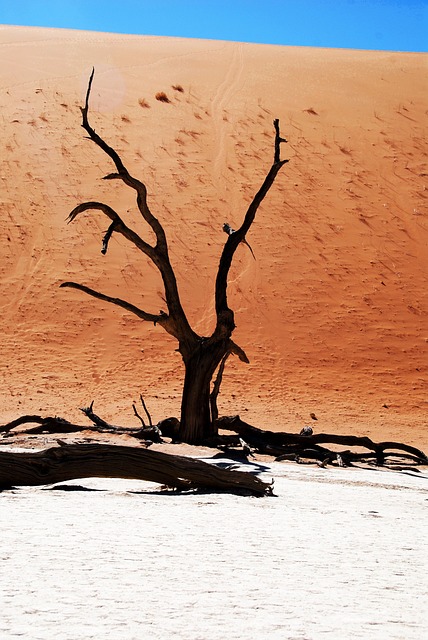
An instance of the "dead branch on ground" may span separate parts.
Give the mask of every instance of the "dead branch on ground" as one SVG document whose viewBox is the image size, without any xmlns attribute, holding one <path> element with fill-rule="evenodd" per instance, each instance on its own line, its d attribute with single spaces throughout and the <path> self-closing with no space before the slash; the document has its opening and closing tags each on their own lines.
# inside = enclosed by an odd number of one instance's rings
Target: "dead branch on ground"
<svg viewBox="0 0 428 640">
<path fill-rule="evenodd" d="M 148 446 L 154 442 L 162 442 L 161 433 L 157 425 L 152 425 L 147 427 L 143 424 L 142 428 L 137 429 L 130 427 L 119 426 L 110 424 L 93 412 L 94 400 L 89 406 L 79 409 L 91 420 L 92 424 L 86 425 L 74 424 L 63 418 L 57 416 L 53 417 L 43 417 L 36 415 L 25 415 L 4 425 L 0 425 L 0 433 L 5 438 L 20 434 L 36 435 L 41 434 L 59 434 L 76 433 L 88 431 L 100 434 L 127 435 L 135 438 L 143 442 Z M 16 431 L 16 429 L 25 424 L 37 424 L 38 426 Z"/>
<path fill-rule="evenodd" d="M 318 461 L 324 467 L 328 464 L 336 464 L 340 466 L 350 466 L 356 462 L 374 462 L 379 466 L 386 466 L 388 462 L 398 458 L 409 461 L 415 464 L 424 465 L 428 464 L 428 458 L 424 452 L 412 446 L 398 442 L 384 442 L 376 443 L 369 438 L 350 435 L 322 434 L 310 435 L 302 435 L 284 432 L 273 432 L 259 429 L 242 421 L 239 416 L 229 416 L 218 419 L 217 424 L 219 429 L 235 432 L 252 448 L 261 453 L 273 456 L 278 460 L 293 460 L 299 462 L 305 459 Z M 327 444 L 366 449 L 366 452 L 346 450 L 334 450 L 322 445 Z"/>
<path fill-rule="evenodd" d="M 90 477 L 119 478 L 145 480 L 181 490 L 200 489 L 214 491 L 237 492 L 247 492 L 253 495 L 272 495 L 272 484 L 263 481 L 251 473 L 223 469 L 197 459 L 134 447 L 100 444 L 64 444 L 42 451 L 17 453 L 0 450 L 0 489 L 7 489 L 13 486 L 37 486 Z"/>
</svg>

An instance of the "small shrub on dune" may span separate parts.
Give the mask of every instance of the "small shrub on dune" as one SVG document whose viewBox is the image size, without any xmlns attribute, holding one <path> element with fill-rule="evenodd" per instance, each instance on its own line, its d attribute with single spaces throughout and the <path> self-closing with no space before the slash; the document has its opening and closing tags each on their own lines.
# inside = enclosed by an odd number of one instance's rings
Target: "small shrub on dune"
<svg viewBox="0 0 428 640">
<path fill-rule="evenodd" d="M 157 92 L 155 96 L 156 100 L 166 103 L 170 103 L 170 99 L 168 97 L 165 92 Z"/>
</svg>

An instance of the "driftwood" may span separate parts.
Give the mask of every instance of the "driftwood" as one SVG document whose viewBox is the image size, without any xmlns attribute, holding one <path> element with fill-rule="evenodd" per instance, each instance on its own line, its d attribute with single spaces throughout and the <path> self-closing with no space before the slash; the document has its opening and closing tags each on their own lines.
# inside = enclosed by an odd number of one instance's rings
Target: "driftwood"
<svg viewBox="0 0 428 640">
<path fill-rule="evenodd" d="M 140 394 L 140 401 L 147 417 L 149 422 L 149 427 L 152 428 L 153 426 L 152 419 L 150 414 L 148 410 L 142 394 Z M 135 416 L 139 419 L 141 423 L 143 428 L 147 428 L 144 420 L 138 412 L 135 403 L 133 403 L 133 409 Z"/>
<path fill-rule="evenodd" d="M 378 466 L 384 465 L 388 458 L 394 458 L 398 456 L 414 463 L 424 465 L 428 464 L 428 459 L 425 453 L 415 447 L 399 442 L 385 442 L 375 443 L 370 438 L 347 435 L 326 434 L 308 435 L 302 435 L 284 432 L 275 432 L 258 429 L 244 422 L 237 416 L 230 416 L 217 419 L 217 425 L 219 429 L 235 432 L 251 447 L 260 453 L 275 456 L 277 460 L 294 460 L 298 461 L 302 458 L 314 459 L 320 462 L 323 467 L 330 463 L 335 463 L 341 466 L 346 466 L 358 461 L 367 461 L 374 460 Z M 332 450 L 322 445 L 326 444 L 341 445 L 369 450 L 366 452 L 346 450 Z"/>
<path fill-rule="evenodd" d="M 64 444 L 58 447 L 32 453 L 24 452 L 20 453 L 0 451 L 0 489 L 7 489 L 13 486 L 38 486 L 89 477 L 100 477 L 134 479 L 150 481 L 181 490 L 202 489 L 213 491 L 244 492 L 256 495 L 272 495 L 272 484 L 263 481 L 251 473 L 229 470 L 195 459 L 141 448 L 99 444 Z"/>
</svg>

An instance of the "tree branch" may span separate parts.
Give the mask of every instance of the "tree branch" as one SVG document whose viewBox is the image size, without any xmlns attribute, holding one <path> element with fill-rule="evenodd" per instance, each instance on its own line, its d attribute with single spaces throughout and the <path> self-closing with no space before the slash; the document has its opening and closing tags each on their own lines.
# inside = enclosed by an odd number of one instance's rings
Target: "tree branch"
<svg viewBox="0 0 428 640">
<path fill-rule="evenodd" d="M 115 305 L 127 310 L 136 315 L 140 318 L 146 321 L 161 325 L 170 333 L 176 337 L 174 333 L 170 330 L 171 326 L 170 319 L 166 313 L 162 312 L 158 315 L 148 313 L 142 310 L 130 303 L 119 298 L 115 298 L 101 293 L 86 286 L 73 282 L 65 282 L 60 284 L 60 288 L 71 288 L 79 290 L 91 296 L 101 300 Z"/>
<path fill-rule="evenodd" d="M 184 490 L 200 488 L 216 491 L 238 492 L 245 491 L 255 495 L 273 495 L 273 487 L 251 473 L 224 469 L 195 458 L 188 458 L 142 448 L 104 444 L 65 445 L 36 452 L 0 452 L 0 490 L 16 485 L 34 486 L 50 484 L 86 477 L 107 477 L 145 480 Z"/>
<path fill-rule="evenodd" d="M 4 425 L 0 425 L 0 433 L 7 433 L 16 427 L 26 423 L 33 422 L 39 424 L 43 424 L 46 419 L 41 417 L 37 415 L 24 415 Z M 67 422 L 66 420 L 62 422 Z"/>
<path fill-rule="evenodd" d="M 229 350 L 223 357 L 220 363 L 217 374 L 210 397 L 210 401 L 211 417 L 213 424 L 217 421 L 218 417 L 218 413 L 217 400 L 219 394 L 226 362 L 231 352 Z"/>
<path fill-rule="evenodd" d="M 235 327 L 233 311 L 228 307 L 227 298 L 227 280 L 233 257 L 240 242 L 245 242 L 245 236 L 253 222 L 257 211 L 264 198 L 273 184 L 278 173 L 282 167 L 289 160 L 280 160 L 280 144 L 287 141 L 280 136 L 279 123 L 279 119 L 274 120 L 275 134 L 275 145 L 274 161 L 261 187 L 254 197 L 247 210 L 243 223 L 239 229 L 229 234 L 221 256 L 216 280 L 215 293 L 215 297 L 217 320 L 217 324 L 215 333 L 219 336 L 230 336 Z"/>
<path fill-rule="evenodd" d="M 259 429 L 241 420 L 239 416 L 227 416 L 217 421 L 218 427 L 224 430 L 233 431 L 239 435 L 260 452 L 282 457 L 280 459 L 288 459 L 289 455 L 293 459 L 298 455 L 302 457 L 316 458 L 322 461 L 326 459 L 339 462 L 337 458 L 337 451 L 333 451 L 319 445 L 325 444 L 344 445 L 348 447 L 365 448 L 374 453 L 368 454 L 355 453 L 348 450 L 339 452 L 343 461 L 350 462 L 361 459 L 374 458 L 379 466 L 383 465 L 386 457 L 392 457 L 402 451 L 409 455 L 419 464 L 428 464 L 428 458 L 424 452 L 410 445 L 396 442 L 382 442 L 376 443 L 369 438 L 350 435 L 326 434 L 320 434 L 308 436 L 284 432 L 275 432 Z"/>
<path fill-rule="evenodd" d="M 103 428 L 111 428 L 112 426 L 93 412 L 94 401 L 92 400 L 89 407 L 83 407 L 79 409 L 97 426 Z"/>
<path fill-rule="evenodd" d="M 110 225 L 103 238 L 101 253 L 104 255 L 107 253 L 108 245 L 110 239 L 116 226 L 117 226 L 117 220 L 114 220 Z"/>
<path fill-rule="evenodd" d="M 140 401 L 142 405 L 148 419 L 150 428 L 151 427 L 153 427 L 152 419 L 150 414 L 145 403 L 144 399 L 142 394 L 140 394 Z"/>
<path fill-rule="evenodd" d="M 246 354 L 242 348 L 234 342 L 231 340 L 229 341 L 230 347 L 230 353 L 231 353 L 237 356 L 243 362 L 247 364 L 250 362 Z"/>
<path fill-rule="evenodd" d="M 103 252 L 105 253 L 111 234 L 113 230 L 125 236 L 147 255 L 160 271 L 165 289 L 165 296 L 170 317 L 177 329 L 174 337 L 180 336 L 180 341 L 185 349 L 192 349 L 198 338 L 197 334 L 191 329 L 181 304 L 175 274 L 170 262 L 165 232 L 161 224 L 151 212 L 147 203 L 147 189 L 145 184 L 131 175 L 126 168 L 118 153 L 99 136 L 90 124 L 88 118 L 89 102 L 94 76 L 93 68 L 88 83 L 84 107 L 81 108 L 82 116 L 82 126 L 88 134 L 90 139 L 108 155 L 116 166 L 117 173 L 108 174 L 104 179 L 120 179 L 128 186 L 134 189 L 137 193 L 137 204 L 140 212 L 155 234 L 156 238 L 156 246 L 154 247 L 143 241 L 137 234 L 127 227 L 115 212 L 109 207 L 100 203 L 86 203 L 75 208 L 69 217 L 71 222 L 81 211 L 97 208 L 103 211 L 113 221 L 118 219 L 113 228 L 111 227 L 104 237 Z"/>
<path fill-rule="evenodd" d="M 280 157 L 280 144 L 284 142 L 285 144 L 288 141 L 284 138 L 280 137 L 279 120 L 280 119 L 275 119 L 273 122 L 275 130 L 275 143 L 274 164 L 279 163 L 281 162 Z"/>
<path fill-rule="evenodd" d="M 149 209 L 147 202 L 147 189 L 144 183 L 133 177 L 128 171 L 122 161 L 118 153 L 101 138 L 95 131 L 90 124 L 88 119 L 89 101 L 95 70 L 93 67 L 89 80 L 85 102 L 85 106 L 81 108 L 82 116 L 82 126 L 88 134 L 91 140 L 98 146 L 111 158 L 115 165 L 118 173 L 116 174 L 109 174 L 105 179 L 111 179 L 118 178 L 137 192 L 137 205 L 143 217 L 153 230 L 157 239 L 157 247 L 166 255 L 168 254 L 167 243 L 165 233 L 163 227 Z"/>
<path fill-rule="evenodd" d="M 135 403 L 133 403 L 132 408 L 133 406 L 134 415 L 139 419 L 141 423 L 143 428 L 146 428 L 146 425 L 144 420 L 140 415 L 137 410 Z"/>
<path fill-rule="evenodd" d="M 73 222 L 79 214 L 89 210 L 98 210 L 105 214 L 112 222 L 107 233 L 103 239 L 103 244 L 102 253 L 105 253 L 106 237 L 108 233 L 107 244 L 113 231 L 121 234 L 132 243 L 153 261 L 157 259 L 156 253 L 154 247 L 147 243 L 142 238 L 126 225 L 114 209 L 108 205 L 97 201 L 91 201 L 82 203 L 75 207 L 69 215 L 66 222 L 70 223 Z"/>
</svg>

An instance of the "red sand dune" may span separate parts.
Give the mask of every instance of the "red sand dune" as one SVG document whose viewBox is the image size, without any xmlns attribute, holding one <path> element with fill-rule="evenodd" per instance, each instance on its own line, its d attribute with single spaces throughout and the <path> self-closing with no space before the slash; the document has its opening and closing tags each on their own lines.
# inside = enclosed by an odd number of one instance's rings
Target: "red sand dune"
<svg viewBox="0 0 428 640">
<path fill-rule="evenodd" d="M 229 284 L 237 326 L 235 338 L 251 359 L 249 367 L 234 359 L 227 368 L 218 407 L 223 414 L 235 413 L 260 427 L 296 431 L 317 414 L 316 430 L 403 440 L 428 448 L 426 392 L 427 350 L 427 242 L 428 230 L 426 146 L 427 55 L 419 54 L 300 48 L 26 28 L 2 27 L 0 31 L 2 146 L 1 162 L 0 301 L 2 312 L 0 422 L 25 413 L 57 414 L 81 421 L 78 408 L 96 399 L 95 408 L 108 420 L 135 425 L 131 404 L 142 392 L 155 419 L 179 413 L 182 367 L 175 343 L 161 329 L 76 291 L 57 288 L 63 280 L 75 280 L 111 295 L 119 295 L 151 312 L 164 308 L 160 278 L 153 266 L 122 238 L 113 237 L 106 257 L 99 252 L 107 220 L 93 211 L 67 226 L 66 217 L 78 202 L 98 199 L 113 206 L 150 241 L 150 234 L 136 212 L 133 195 L 122 185 L 100 180 L 113 169 L 110 160 L 83 135 L 80 113 L 90 69 L 96 67 L 90 115 L 93 126 L 121 155 L 129 170 L 147 182 L 152 210 L 165 226 L 185 308 L 197 332 L 212 331 L 214 277 L 225 237 L 222 224 L 238 225 L 272 162 L 273 118 L 278 117 L 289 144 L 283 146 L 283 157 L 290 157 L 259 211 L 248 238 L 257 260 L 244 245 L 238 249 Z M 165 92 L 170 102 L 156 100 L 157 92 Z"/>
</svg>

